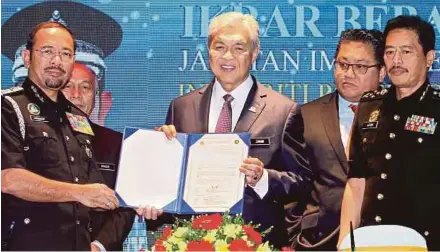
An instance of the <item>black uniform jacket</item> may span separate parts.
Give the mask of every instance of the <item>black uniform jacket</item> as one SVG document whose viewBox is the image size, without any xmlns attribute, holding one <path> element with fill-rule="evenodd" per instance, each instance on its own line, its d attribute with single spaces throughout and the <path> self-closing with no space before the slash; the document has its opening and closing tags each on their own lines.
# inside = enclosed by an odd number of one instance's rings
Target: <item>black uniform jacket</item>
<svg viewBox="0 0 440 252">
<path fill-rule="evenodd" d="M 361 100 L 356 121 L 356 130 L 352 142 L 353 161 L 350 170 L 349 177 L 366 178 L 366 185 L 361 214 L 362 225 L 391 224 L 403 225 L 414 229 L 425 237 L 430 250 L 440 250 L 440 202 L 437 198 L 440 194 L 440 166 L 438 162 L 440 151 L 440 96 L 439 91 L 433 89 L 427 81 L 419 89 L 410 96 L 397 100 L 395 88 L 374 91 L 364 94 Z"/>
<path fill-rule="evenodd" d="M 8 90 L 2 91 L 1 124 L 1 160 L 2 170 L 10 168 L 25 169 L 49 179 L 63 182 L 80 184 L 93 183 L 103 183 L 102 177 L 96 166 L 91 145 L 92 134 L 79 132 L 90 130 L 86 115 L 67 100 L 60 92 L 55 103 L 35 84 L 27 78 L 21 87 L 15 87 Z M 12 250 L 90 250 L 90 213 L 91 209 L 77 202 L 55 203 L 31 202 L 10 195 L 2 194 L 2 243 Z"/>
</svg>

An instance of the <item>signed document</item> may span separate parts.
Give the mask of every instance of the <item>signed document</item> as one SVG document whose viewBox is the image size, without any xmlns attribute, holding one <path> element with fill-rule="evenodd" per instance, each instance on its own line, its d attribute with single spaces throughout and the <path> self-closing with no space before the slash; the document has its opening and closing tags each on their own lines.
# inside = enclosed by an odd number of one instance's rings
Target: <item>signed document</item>
<svg viewBox="0 0 440 252">
<path fill-rule="evenodd" d="M 244 185 L 244 174 L 240 173 L 239 168 L 242 162 L 248 155 L 250 140 L 250 133 L 210 134 L 186 134 L 178 133 L 176 138 L 168 140 L 163 133 L 145 129 L 127 127 L 124 132 L 124 137 L 115 189 L 121 206 L 135 207 L 147 205 L 162 209 L 166 212 L 184 214 L 219 212 L 229 211 L 233 213 L 242 213 Z"/>
<path fill-rule="evenodd" d="M 240 173 L 239 168 L 242 162 L 248 156 L 248 146 L 235 134 L 206 134 L 190 147 L 187 166 L 184 192 L 183 199 L 193 209 L 198 212 L 222 212 L 227 210 L 242 199 L 244 191 L 244 174 Z"/>
</svg>

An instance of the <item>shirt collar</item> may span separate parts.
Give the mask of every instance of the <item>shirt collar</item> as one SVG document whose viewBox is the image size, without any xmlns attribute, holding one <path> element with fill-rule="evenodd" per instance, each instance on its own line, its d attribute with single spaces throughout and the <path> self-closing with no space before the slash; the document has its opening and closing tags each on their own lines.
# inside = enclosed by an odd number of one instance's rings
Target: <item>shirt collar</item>
<svg viewBox="0 0 440 252">
<path fill-rule="evenodd" d="M 35 100 L 40 104 L 44 106 L 53 106 L 65 108 L 68 107 L 69 103 L 67 99 L 64 96 L 60 90 L 58 93 L 57 102 L 55 102 L 46 95 L 37 84 L 34 83 L 31 79 L 27 78 L 26 78 L 22 85 L 23 89 L 32 97 L 35 97 Z"/>
<path fill-rule="evenodd" d="M 391 87 L 389 96 L 394 100 L 402 104 L 415 104 L 421 102 L 425 97 L 430 87 L 428 78 L 426 79 L 423 85 L 418 88 L 414 93 L 398 101 L 397 100 L 396 92 L 396 88 L 393 84 Z"/>
<path fill-rule="evenodd" d="M 345 99 L 338 93 L 338 106 L 340 111 L 342 107 L 343 111 L 344 110 L 348 109 L 350 104 L 358 105 L 358 102 L 351 102 Z"/>
<path fill-rule="evenodd" d="M 232 97 L 234 97 L 234 101 L 237 100 L 243 100 L 245 101 L 253 85 L 253 81 L 250 75 L 249 75 L 247 79 L 239 85 L 233 90 L 229 93 Z M 220 101 L 222 105 L 224 100 L 223 97 L 224 95 L 229 94 L 225 91 L 220 83 L 217 78 L 216 78 L 214 83 L 212 97 L 215 101 Z"/>
</svg>

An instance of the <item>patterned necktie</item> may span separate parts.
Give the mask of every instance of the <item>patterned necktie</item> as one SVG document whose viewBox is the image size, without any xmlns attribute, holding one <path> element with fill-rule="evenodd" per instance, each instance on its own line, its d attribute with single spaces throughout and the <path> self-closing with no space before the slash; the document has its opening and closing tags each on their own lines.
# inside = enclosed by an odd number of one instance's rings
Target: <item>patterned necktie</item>
<svg viewBox="0 0 440 252">
<path fill-rule="evenodd" d="M 352 104 L 349 105 L 349 106 L 351 110 L 352 110 L 354 114 L 356 114 L 358 110 L 358 105 Z"/>
<path fill-rule="evenodd" d="M 223 96 L 224 101 L 223 106 L 218 119 L 215 131 L 215 133 L 227 133 L 231 132 L 232 126 L 232 112 L 231 103 L 234 98 L 229 94 L 227 94 Z"/>
</svg>

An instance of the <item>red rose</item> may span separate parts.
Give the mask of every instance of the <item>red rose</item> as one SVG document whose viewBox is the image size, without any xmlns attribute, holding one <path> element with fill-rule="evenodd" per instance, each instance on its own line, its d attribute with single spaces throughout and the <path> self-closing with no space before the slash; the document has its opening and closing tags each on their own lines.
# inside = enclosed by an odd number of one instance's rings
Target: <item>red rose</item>
<svg viewBox="0 0 440 252">
<path fill-rule="evenodd" d="M 215 250 L 212 244 L 206 241 L 203 240 L 199 242 L 197 241 L 190 241 L 187 245 L 187 251 L 215 251 Z"/>
<path fill-rule="evenodd" d="M 262 243 L 262 237 L 260 233 L 254 230 L 254 228 L 250 226 L 246 225 L 244 225 L 243 228 L 246 234 L 250 240 L 254 242 L 254 244 L 258 246 L 259 245 Z"/>
<path fill-rule="evenodd" d="M 247 242 L 241 239 L 234 239 L 236 240 L 232 240 L 228 248 L 231 251 L 254 251 L 254 248 L 252 246 L 248 246 Z"/>
<path fill-rule="evenodd" d="M 194 229 L 198 229 L 211 230 L 218 228 L 221 225 L 222 221 L 222 216 L 219 214 L 214 214 L 212 215 L 204 216 L 200 216 L 193 221 L 192 226 Z"/>
<path fill-rule="evenodd" d="M 158 239 L 155 244 L 154 247 L 155 247 L 155 251 L 166 251 L 166 249 L 164 245 L 163 244 L 163 240 L 159 239 Z"/>
<path fill-rule="evenodd" d="M 171 227 L 167 226 L 163 231 L 163 236 L 162 234 L 161 240 L 165 240 L 171 235 L 172 231 Z"/>
</svg>

